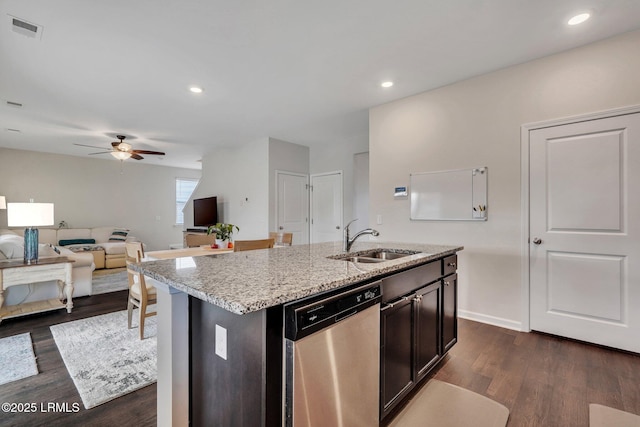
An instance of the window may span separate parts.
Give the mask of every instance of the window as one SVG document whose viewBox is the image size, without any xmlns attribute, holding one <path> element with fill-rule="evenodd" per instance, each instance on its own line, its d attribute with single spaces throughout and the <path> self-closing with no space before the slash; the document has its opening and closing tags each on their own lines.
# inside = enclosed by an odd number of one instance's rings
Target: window
<svg viewBox="0 0 640 427">
<path fill-rule="evenodd" d="M 183 209 L 186 203 L 191 196 L 199 181 L 198 179 L 182 178 L 176 178 L 176 224 L 184 224 L 184 220 Z"/>
</svg>

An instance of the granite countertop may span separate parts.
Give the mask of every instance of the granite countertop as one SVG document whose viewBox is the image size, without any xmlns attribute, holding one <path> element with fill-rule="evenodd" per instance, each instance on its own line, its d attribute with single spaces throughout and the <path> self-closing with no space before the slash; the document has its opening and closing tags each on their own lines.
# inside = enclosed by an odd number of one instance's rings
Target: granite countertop
<svg viewBox="0 0 640 427">
<path fill-rule="evenodd" d="M 375 249 L 391 249 L 399 251 L 417 251 L 421 253 L 379 263 L 354 263 L 327 257 L 344 254 L 341 242 L 336 242 L 280 247 L 269 249 L 151 261 L 135 264 L 133 268 L 154 279 L 202 300 L 216 305 L 236 314 L 244 314 L 300 299 L 312 295 L 373 278 L 449 255 L 463 249 L 463 246 L 452 246 L 387 242 L 363 242 L 355 243 L 348 255 L 357 255 L 364 251 Z"/>
</svg>

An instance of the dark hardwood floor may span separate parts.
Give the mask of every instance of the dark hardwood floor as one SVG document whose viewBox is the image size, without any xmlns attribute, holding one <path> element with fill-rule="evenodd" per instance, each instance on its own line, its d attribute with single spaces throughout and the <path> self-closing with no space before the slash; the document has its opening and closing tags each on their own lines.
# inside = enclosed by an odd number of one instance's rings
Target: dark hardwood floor
<svg viewBox="0 0 640 427">
<path fill-rule="evenodd" d="M 539 333 L 523 333 L 461 319 L 459 323 L 459 341 L 432 374 L 432 378 L 458 385 L 486 396 L 506 406 L 510 412 L 508 427 L 536 426 L 588 427 L 588 403 L 597 403 L 640 415 L 640 355 L 627 353 Z"/>
<path fill-rule="evenodd" d="M 36 403 L 38 409 L 37 413 L 0 413 L 0 426 L 152 426 L 156 426 L 156 383 L 91 409 L 85 410 L 74 383 L 69 375 L 48 326 L 56 324 L 126 309 L 127 301 L 127 290 L 112 293 L 74 299 L 74 311 L 70 314 L 62 310 L 5 320 L 0 323 L 0 338 L 23 333 L 30 331 L 40 374 L 0 386 L 0 402 L 21 403 Z M 66 405 L 70 412 L 40 411 L 41 403 L 46 409 L 49 402 Z M 73 413 L 74 403 L 79 410 Z"/>
<path fill-rule="evenodd" d="M 459 341 L 430 376 L 474 391 L 502 403 L 510 410 L 509 427 L 532 426 L 588 427 L 588 403 L 598 403 L 640 415 L 640 356 L 537 333 L 522 333 L 466 320 L 459 319 Z M 109 294 L 74 299 L 74 313 L 68 314 L 63 310 L 3 321 L 0 325 L 0 338 L 26 332 L 31 332 L 40 373 L 35 376 L 0 386 L 0 402 L 46 403 L 77 403 L 80 409 L 77 413 L 52 412 L 22 413 L 0 413 L 0 426 L 151 426 L 156 424 L 156 384 L 150 386 L 86 411 L 68 373 L 49 330 L 50 325 L 120 310 L 126 308 L 126 290 Z"/>
</svg>

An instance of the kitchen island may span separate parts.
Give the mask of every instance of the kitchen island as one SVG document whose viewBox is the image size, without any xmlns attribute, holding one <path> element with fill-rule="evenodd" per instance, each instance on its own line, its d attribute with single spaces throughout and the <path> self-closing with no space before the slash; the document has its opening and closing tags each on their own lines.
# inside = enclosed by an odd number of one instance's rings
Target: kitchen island
<svg viewBox="0 0 640 427">
<path fill-rule="evenodd" d="M 179 426 L 188 424 L 231 425 L 278 425 L 282 424 L 283 304 L 382 278 L 453 255 L 463 247 L 382 242 L 357 242 L 348 255 L 357 256 L 369 251 L 383 249 L 409 254 L 400 258 L 370 263 L 345 261 L 340 242 L 335 242 L 195 257 L 162 260 L 143 263 L 133 267 L 145 275 L 158 289 L 158 424 Z"/>
</svg>

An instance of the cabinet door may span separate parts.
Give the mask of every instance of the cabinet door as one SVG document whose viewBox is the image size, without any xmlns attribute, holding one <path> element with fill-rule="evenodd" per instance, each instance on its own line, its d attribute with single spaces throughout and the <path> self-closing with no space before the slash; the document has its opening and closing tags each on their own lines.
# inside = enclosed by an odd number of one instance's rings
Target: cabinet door
<svg viewBox="0 0 640 427">
<path fill-rule="evenodd" d="M 401 399 L 414 385 L 413 364 L 413 358 L 412 351 L 413 347 L 412 308 L 412 299 L 406 297 L 384 307 L 381 311 L 381 413 L 382 417 L 397 404 Z"/>
<path fill-rule="evenodd" d="M 416 339 L 415 351 L 416 363 L 415 365 L 417 380 L 420 380 L 437 362 L 441 354 L 440 318 L 441 285 L 439 281 L 417 291 L 414 298 L 415 309 L 414 320 Z"/>
<path fill-rule="evenodd" d="M 443 278 L 443 324 L 442 328 L 443 346 L 443 354 L 447 352 L 457 341 L 457 273 Z"/>
</svg>

